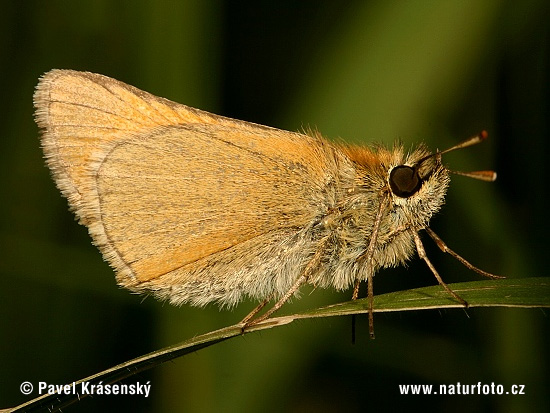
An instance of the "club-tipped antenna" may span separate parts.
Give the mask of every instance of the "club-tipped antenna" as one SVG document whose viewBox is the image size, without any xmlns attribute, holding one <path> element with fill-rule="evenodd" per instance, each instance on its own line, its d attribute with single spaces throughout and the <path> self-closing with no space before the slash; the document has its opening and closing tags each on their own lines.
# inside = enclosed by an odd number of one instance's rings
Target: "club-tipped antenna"
<svg viewBox="0 0 550 413">
<path fill-rule="evenodd" d="M 487 139 L 489 134 L 484 130 L 477 134 L 445 150 L 436 152 L 420 159 L 416 164 L 417 166 L 429 159 L 433 157 L 439 157 L 444 154 L 452 151 L 469 147 L 480 143 Z M 497 176 L 496 172 L 489 170 L 465 172 L 459 171 L 447 170 L 451 173 L 489 182 L 495 181 Z"/>
</svg>

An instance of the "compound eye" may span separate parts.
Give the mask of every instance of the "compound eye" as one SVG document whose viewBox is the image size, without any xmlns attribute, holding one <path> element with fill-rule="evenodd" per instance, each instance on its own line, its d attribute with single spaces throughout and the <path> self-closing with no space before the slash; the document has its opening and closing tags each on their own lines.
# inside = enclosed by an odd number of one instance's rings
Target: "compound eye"
<svg viewBox="0 0 550 413">
<path fill-rule="evenodd" d="M 416 169 L 412 167 L 404 165 L 394 167 L 390 174 L 389 181 L 392 192 L 398 197 L 407 198 L 415 194 L 420 189 L 422 182 Z"/>
</svg>

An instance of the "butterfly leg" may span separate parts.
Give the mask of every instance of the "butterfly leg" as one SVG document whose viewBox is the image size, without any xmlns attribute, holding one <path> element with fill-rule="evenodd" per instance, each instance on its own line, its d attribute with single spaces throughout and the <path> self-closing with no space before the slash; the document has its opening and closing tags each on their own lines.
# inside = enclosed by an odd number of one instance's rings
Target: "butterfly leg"
<svg viewBox="0 0 550 413">
<path fill-rule="evenodd" d="M 272 296 L 262 302 L 250 313 L 241 321 L 243 333 L 247 327 L 258 323 L 265 320 L 282 307 L 298 290 L 309 278 L 309 277 L 314 270 L 319 267 L 323 255 L 325 250 L 325 245 L 328 240 L 328 236 L 321 244 L 300 275 L 289 289 L 271 308 L 259 317 L 254 318 L 259 311 L 269 302 Z"/>
<path fill-rule="evenodd" d="M 254 318 L 254 316 L 262 310 L 269 302 L 273 297 L 273 294 L 272 294 L 258 305 L 242 320 L 241 320 L 240 324 L 244 324 L 246 325 L 250 320 Z"/>
<path fill-rule="evenodd" d="M 444 282 L 435 268 L 431 262 L 428 258 L 423 246 L 423 245 L 417 232 L 414 232 L 413 235 L 419 257 L 424 260 L 430 269 L 441 286 L 452 296 L 465 307 L 468 308 L 468 303 L 456 293 Z"/>
<path fill-rule="evenodd" d="M 242 329 L 246 329 L 248 326 L 256 324 L 268 318 L 274 313 L 281 308 L 300 287 L 300 286 L 306 282 L 308 277 L 303 273 L 296 281 L 288 291 L 275 303 L 270 309 L 260 316 L 252 319 L 247 316 L 248 320 L 249 321 L 245 321 L 245 325 Z M 259 312 L 261 308 L 257 312 L 255 308 L 252 313 L 252 317 Z M 262 302 L 260 305 L 264 304 Z"/>
<path fill-rule="evenodd" d="M 469 269 L 476 272 L 481 275 L 489 278 L 496 279 L 503 279 L 506 277 L 496 275 L 482 270 L 478 268 L 473 265 L 468 261 L 448 247 L 438 235 L 434 231 L 429 228 L 425 228 L 426 231 L 440 249 L 442 251 L 451 255 Z"/>
<path fill-rule="evenodd" d="M 384 197 L 380 203 L 373 227 L 370 239 L 366 251 L 357 258 L 357 262 L 364 262 L 364 268 L 367 275 L 368 314 L 369 324 L 369 335 L 371 339 L 375 339 L 374 330 L 374 319 L 373 315 L 374 309 L 374 300 L 373 285 L 374 267 L 373 258 L 383 214 L 389 201 L 389 197 Z M 352 297 L 352 300 L 356 300 L 358 297 L 361 277 L 358 277 L 356 280 Z M 352 317 L 352 342 L 355 343 L 355 314 Z"/>
</svg>

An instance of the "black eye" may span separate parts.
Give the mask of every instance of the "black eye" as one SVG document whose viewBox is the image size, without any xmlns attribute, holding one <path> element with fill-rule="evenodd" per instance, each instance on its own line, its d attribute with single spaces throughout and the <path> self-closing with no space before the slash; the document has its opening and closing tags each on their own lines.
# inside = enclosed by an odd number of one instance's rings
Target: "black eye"
<svg viewBox="0 0 550 413">
<path fill-rule="evenodd" d="M 391 171 L 389 179 L 390 186 L 392 191 L 395 195 L 403 198 L 407 198 L 413 195 L 420 189 L 422 182 L 416 169 L 412 167 L 404 165 L 401 165 L 396 167 Z"/>
</svg>

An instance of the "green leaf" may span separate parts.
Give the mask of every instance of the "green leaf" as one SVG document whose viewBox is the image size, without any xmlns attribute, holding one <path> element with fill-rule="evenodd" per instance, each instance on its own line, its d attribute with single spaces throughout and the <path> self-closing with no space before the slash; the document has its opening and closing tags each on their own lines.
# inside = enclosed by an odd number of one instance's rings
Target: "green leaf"
<svg viewBox="0 0 550 413">
<path fill-rule="evenodd" d="M 240 324 L 234 325 L 194 337 L 176 345 L 152 352 L 76 382 L 77 389 L 82 382 L 111 384 L 165 362 L 237 336 L 288 324 L 298 319 L 302 319 L 362 314 L 368 312 L 368 299 L 359 299 L 296 314 L 271 318 L 250 327 L 243 332 Z M 539 277 L 535 278 L 492 280 L 450 284 L 449 287 L 467 301 L 470 307 L 521 307 L 525 308 L 550 307 L 550 277 Z M 428 287 L 396 292 L 375 296 L 374 301 L 374 312 L 386 312 L 450 308 L 464 308 L 447 293 L 439 285 Z M 48 408 L 53 412 L 77 401 L 87 395 L 44 395 L 8 411 L 24 410 L 33 411 Z"/>
<path fill-rule="evenodd" d="M 550 307 L 550 277 L 538 278 L 491 280 L 449 284 L 450 288 L 467 301 L 470 307 Z M 439 285 L 402 291 L 379 295 L 374 297 L 374 312 L 384 312 L 450 308 L 464 308 L 461 304 L 457 302 L 446 292 Z M 321 308 L 304 313 L 290 316 L 294 319 L 357 314 L 366 313 L 368 308 L 367 298 L 333 305 Z"/>
</svg>

